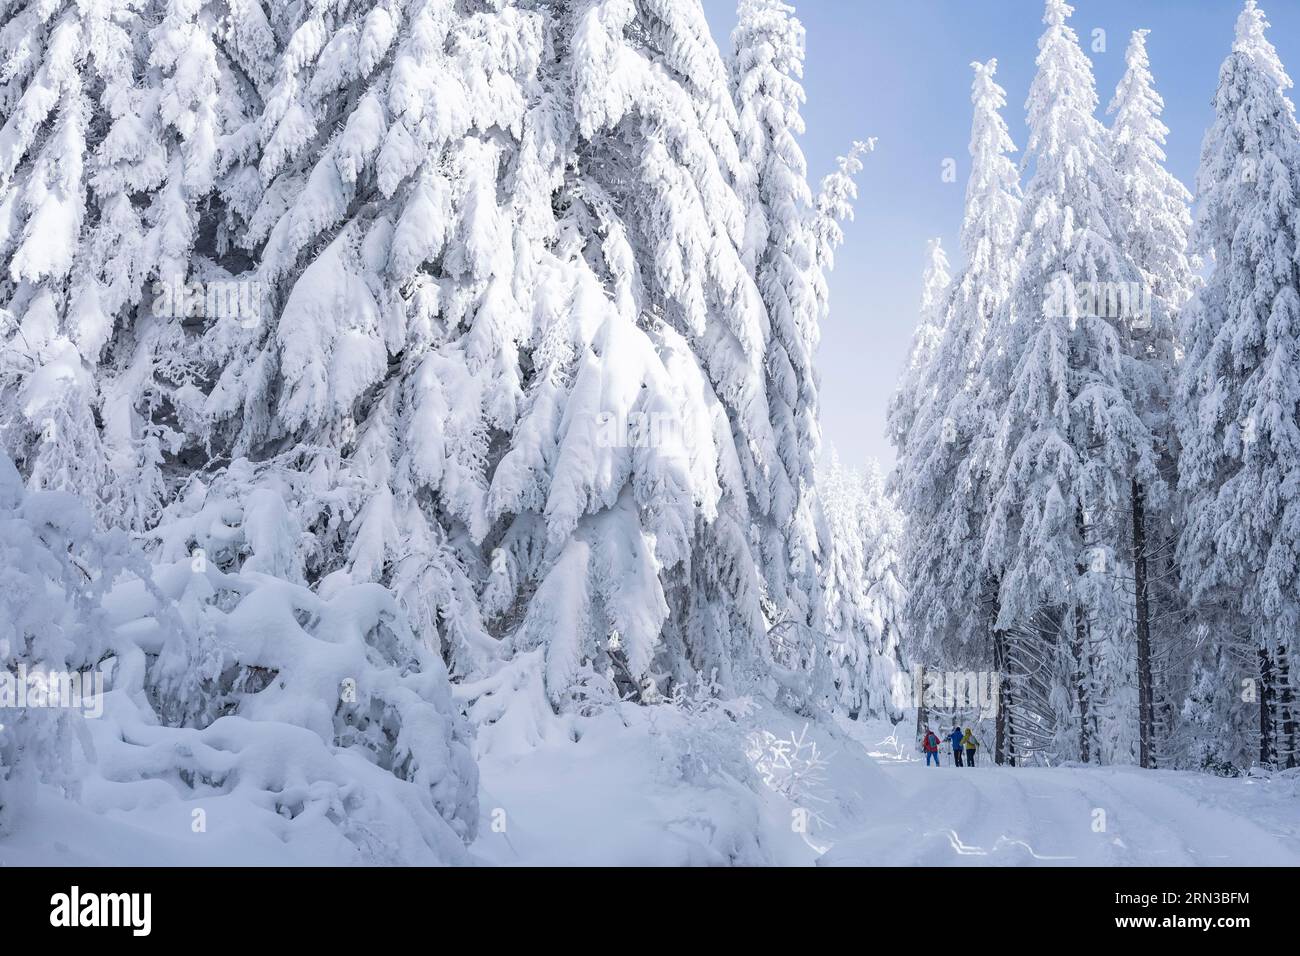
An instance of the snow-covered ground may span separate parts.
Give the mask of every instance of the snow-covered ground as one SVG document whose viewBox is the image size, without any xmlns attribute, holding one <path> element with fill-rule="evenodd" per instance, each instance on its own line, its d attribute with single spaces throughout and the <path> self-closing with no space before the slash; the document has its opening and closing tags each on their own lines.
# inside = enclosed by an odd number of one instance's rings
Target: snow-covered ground
<svg viewBox="0 0 1300 956">
<path fill-rule="evenodd" d="M 887 722 L 807 730 L 828 760 L 818 808 L 830 826 L 812 826 L 807 840 L 793 832 L 794 805 L 784 798 L 739 787 L 688 785 L 655 752 L 655 734 L 602 726 L 578 742 L 547 745 L 519 758 L 481 762 L 483 819 L 473 853 L 489 862 L 504 864 L 606 864 L 767 863 L 795 865 L 1300 865 L 1300 776 L 1228 779 L 1184 772 L 1092 767 L 996 768 L 927 767 L 918 759 L 909 733 L 897 739 Z M 752 718 L 781 738 L 799 734 L 805 725 L 796 718 L 766 710 Z M 493 832 L 491 814 L 505 809 L 506 832 Z"/>
<path fill-rule="evenodd" d="M 510 865 L 1300 865 L 1300 774 L 1229 779 L 1185 772 L 1091 767 L 1027 768 L 928 768 L 918 759 L 909 731 L 894 739 L 888 723 L 826 726 L 763 706 L 736 719 L 627 705 L 569 723 L 562 734 L 546 733 L 526 747 L 501 747 L 490 729 L 481 738 L 480 835 L 461 862 Z M 17 831 L 0 842 L 0 865 L 121 865 L 338 864 L 382 861 L 359 854 L 329 826 L 292 832 L 259 824 L 256 814 L 210 812 L 207 834 L 191 833 L 188 808 L 174 803 L 94 814 L 49 792 Z M 775 742 L 801 738 L 826 760 L 820 780 L 804 781 L 797 801 L 764 784 L 753 760 L 793 751 Z M 800 833 L 801 806 L 817 812 Z M 766 730 L 773 736 L 757 749 L 752 734 Z"/>
<path fill-rule="evenodd" d="M 876 808 L 870 825 L 837 842 L 819 862 L 826 865 L 886 864 L 893 865 L 1300 865 L 1300 775 L 1230 778 L 1175 771 L 1144 771 L 1133 767 L 953 768 L 949 757 L 941 768 L 926 767 L 912 751 L 896 754 L 870 748 L 893 788 L 894 799 Z"/>
</svg>

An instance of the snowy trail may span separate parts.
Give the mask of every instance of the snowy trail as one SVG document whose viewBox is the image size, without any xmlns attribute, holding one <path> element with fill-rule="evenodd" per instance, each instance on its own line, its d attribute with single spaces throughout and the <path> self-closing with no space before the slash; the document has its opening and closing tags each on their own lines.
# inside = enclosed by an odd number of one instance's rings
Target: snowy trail
<svg viewBox="0 0 1300 956">
<path fill-rule="evenodd" d="M 1247 865 L 1300 866 L 1300 792 L 1297 779 L 1226 779 L 1176 771 L 1142 771 L 1135 768 L 1061 768 L 929 767 L 911 756 L 890 758 L 878 752 L 874 757 L 896 789 L 897 800 L 876 808 L 872 825 L 837 842 L 819 862 L 825 865 Z"/>
<path fill-rule="evenodd" d="M 913 753 L 882 741 L 892 730 L 887 723 L 811 727 L 828 762 L 817 805 L 829 825 L 816 828 L 806 840 L 791 833 L 793 802 L 762 789 L 681 780 L 651 738 L 621 726 L 591 727 L 581 743 L 545 746 L 511 759 L 484 761 L 485 807 L 481 835 L 471 852 L 483 862 L 508 865 L 569 864 L 728 865 L 1121 866 L 1300 865 L 1300 777 L 1228 779 L 1186 772 L 1110 767 L 1003 768 L 990 765 L 973 768 L 928 767 Z M 768 710 L 759 722 L 778 735 L 800 734 L 804 721 Z M 509 833 L 492 832 L 490 807 L 509 807 Z"/>
</svg>

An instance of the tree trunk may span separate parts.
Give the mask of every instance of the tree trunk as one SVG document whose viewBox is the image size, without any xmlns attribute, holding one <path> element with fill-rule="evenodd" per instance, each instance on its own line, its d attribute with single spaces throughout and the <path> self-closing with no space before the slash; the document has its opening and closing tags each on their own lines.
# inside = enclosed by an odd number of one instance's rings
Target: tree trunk
<svg viewBox="0 0 1300 956">
<path fill-rule="evenodd" d="M 914 688 L 914 698 L 917 702 L 917 717 L 916 736 L 918 740 L 922 740 L 928 723 L 928 716 L 924 701 L 924 666 L 918 664 L 916 672 L 918 687 Z"/>
<path fill-rule="evenodd" d="M 1274 656 L 1274 663 L 1276 714 L 1274 721 L 1278 768 L 1294 768 L 1297 764 L 1296 718 L 1294 692 L 1290 670 L 1288 649 L 1284 643 L 1279 643 Z"/>
<path fill-rule="evenodd" d="M 1083 763 L 1091 763 L 1090 736 L 1090 698 L 1087 685 L 1087 665 L 1088 657 L 1086 652 L 1087 634 L 1087 624 L 1083 608 L 1076 600 L 1075 611 L 1073 650 L 1076 666 L 1075 681 L 1077 700 L 1079 711 L 1079 740 L 1080 758 Z"/>
<path fill-rule="evenodd" d="M 993 631 L 993 668 L 998 680 L 997 705 L 995 716 L 995 734 L 994 763 L 1001 766 L 1005 761 L 1006 729 L 1006 704 L 1005 695 L 1007 690 L 1004 677 L 1005 667 L 1005 654 L 1004 647 L 1005 633 L 995 627 Z"/>
<path fill-rule="evenodd" d="M 1079 711 L 1079 748 L 1081 761 L 1088 764 L 1091 760 L 1090 735 L 1090 695 L 1088 689 L 1089 676 L 1088 629 L 1086 610 L 1078 585 L 1089 568 L 1086 563 L 1080 561 L 1076 564 L 1077 578 L 1073 596 L 1073 614 L 1074 618 L 1073 637 L 1071 649 L 1075 663 L 1074 680 Z M 1076 508 L 1076 521 L 1079 537 L 1080 556 L 1084 553 L 1083 544 L 1087 540 L 1086 529 L 1081 504 Z"/>
<path fill-rule="evenodd" d="M 995 717 L 995 736 L 994 761 L 996 765 L 1014 765 L 1014 754 L 1010 738 L 1010 718 L 1011 692 L 1009 668 L 1009 649 L 1007 632 L 997 627 L 1000 608 L 1000 579 L 994 578 L 987 583 L 990 604 L 992 609 L 990 620 L 992 633 L 993 667 L 997 682 L 997 705 Z"/>
<path fill-rule="evenodd" d="M 1132 483 L 1133 539 L 1138 684 L 1139 696 L 1139 766 L 1148 769 L 1154 767 L 1152 744 L 1154 725 L 1153 690 L 1151 664 L 1149 599 L 1147 577 L 1147 547 L 1144 508 L 1144 489 L 1135 479 Z"/>
<path fill-rule="evenodd" d="M 1272 660 L 1268 649 L 1262 642 L 1257 651 L 1260 670 L 1260 692 L 1259 696 L 1260 716 L 1260 763 L 1263 768 L 1274 768 L 1276 761 L 1276 754 L 1273 723 L 1274 679 Z"/>
</svg>

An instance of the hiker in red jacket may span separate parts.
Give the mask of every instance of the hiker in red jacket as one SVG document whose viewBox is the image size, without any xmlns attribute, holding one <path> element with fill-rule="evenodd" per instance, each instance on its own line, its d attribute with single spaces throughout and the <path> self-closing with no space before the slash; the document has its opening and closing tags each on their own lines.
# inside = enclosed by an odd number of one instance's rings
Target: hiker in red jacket
<svg viewBox="0 0 1300 956">
<path fill-rule="evenodd" d="M 927 729 L 923 741 L 923 749 L 926 755 L 926 764 L 928 767 L 933 759 L 934 766 L 939 766 L 938 750 L 940 741 L 931 728 Z"/>
</svg>

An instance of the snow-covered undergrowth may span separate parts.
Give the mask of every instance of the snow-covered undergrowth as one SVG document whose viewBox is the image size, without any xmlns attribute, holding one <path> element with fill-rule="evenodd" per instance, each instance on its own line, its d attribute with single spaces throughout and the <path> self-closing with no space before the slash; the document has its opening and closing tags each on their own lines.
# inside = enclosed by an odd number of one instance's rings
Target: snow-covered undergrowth
<svg viewBox="0 0 1300 956">
<path fill-rule="evenodd" d="M 480 725 L 477 741 L 481 775 L 479 838 L 470 850 L 487 863 L 508 865 L 809 865 L 842 833 L 853 833 L 867 822 L 872 805 L 890 801 L 891 786 L 880 769 L 851 738 L 829 722 L 812 722 L 772 703 L 753 699 L 719 700 L 702 689 L 648 707 L 615 700 L 563 719 L 518 702 L 531 698 L 540 703 L 536 692 L 526 692 Z M 510 680 L 517 691 L 530 685 L 526 660 Z M 478 696 L 471 712 L 486 716 L 487 696 Z M 469 696 L 486 693 L 481 687 L 469 689 Z"/>
<path fill-rule="evenodd" d="M 57 862 L 57 844 L 85 846 L 74 859 L 99 863 L 195 862 L 464 863 L 477 821 L 477 771 L 469 750 L 470 726 L 453 704 L 444 664 L 412 635 L 389 591 L 372 584 L 341 586 L 326 600 L 305 587 L 249 569 L 269 560 L 276 537 L 242 534 L 240 512 L 225 513 L 227 538 L 247 553 L 241 567 L 224 569 L 206 555 L 151 567 L 119 534 L 97 534 L 76 499 L 58 492 L 25 492 L 11 462 L 0 455 L 0 619 L 5 633 L 29 635 L 0 647 L 8 673 L 23 677 L 25 698 L 6 700 L 0 718 L 0 834 L 7 836 L 5 861 Z M 87 688 L 84 697 L 60 696 L 59 686 Z"/>
</svg>

